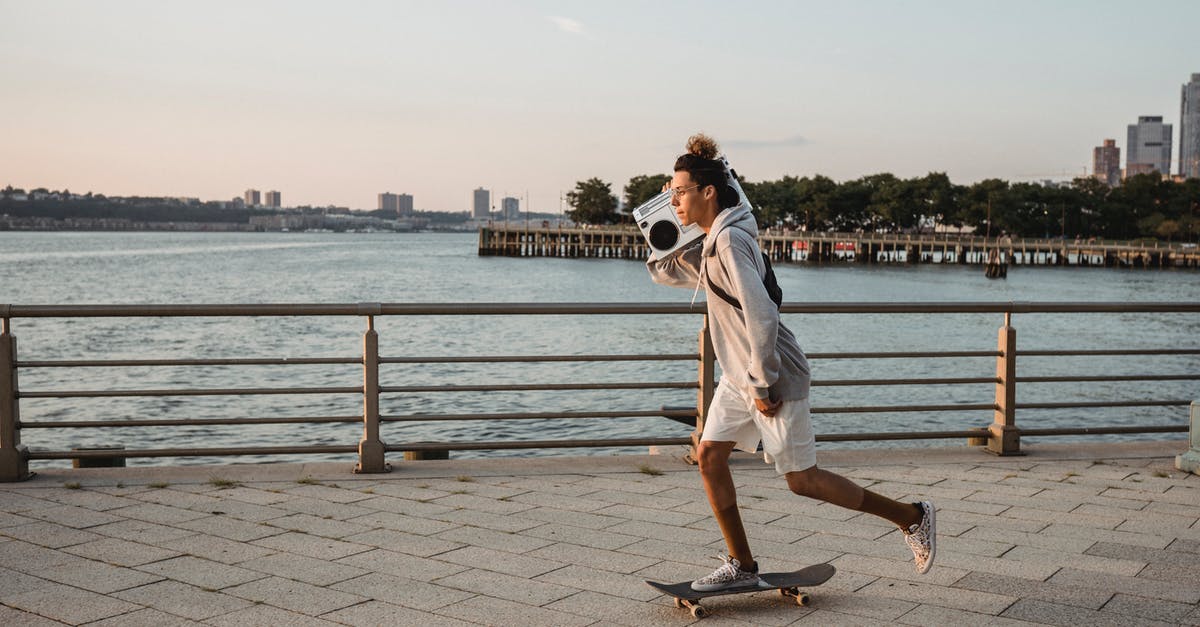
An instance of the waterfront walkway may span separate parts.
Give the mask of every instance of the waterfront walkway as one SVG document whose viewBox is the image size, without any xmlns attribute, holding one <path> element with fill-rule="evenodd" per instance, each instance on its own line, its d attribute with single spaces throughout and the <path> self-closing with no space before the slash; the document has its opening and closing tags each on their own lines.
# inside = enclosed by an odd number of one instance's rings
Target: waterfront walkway
<svg viewBox="0 0 1200 627">
<path fill-rule="evenodd" d="M 724 548 L 694 469 L 669 452 L 651 456 L 399 462 L 390 475 L 352 475 L 348 463 L 41 470 L 30 482 L 0 485 L 0 624 L 241 625 L 684 625 L 696 620 L 644 584 L 643 579 L 679 581 L 705 574 L 718 563 L 711 556 Z M 781 571 L 827 560 L 839 569 L 804 608 L 773 592 L 706 599 L 711 615 L 702 624 L 991 625 L 1200 625 L 1200 477 L 1175 470 L 1172 457 L 1187 448 L 1184 440 L 1170 442 L 1056 446 L 1026 443 L 1027 457 L 999 458 L 964 448 L 821 451 L 820 463 L 892 497 L 930 497 L 938 506 L 938 556 L 930 574 L 917 576 L 899 532 L 878 519 L 796 497 L 758 459 L 739 457 L 734 467 L 746 524 L 762 568 Z"/>
</svg>

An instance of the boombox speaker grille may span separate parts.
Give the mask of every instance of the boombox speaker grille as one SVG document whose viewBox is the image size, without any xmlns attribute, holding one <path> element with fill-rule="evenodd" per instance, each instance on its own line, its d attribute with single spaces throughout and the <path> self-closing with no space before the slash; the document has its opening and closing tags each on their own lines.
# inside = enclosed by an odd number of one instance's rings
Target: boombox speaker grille
<svg viewBox="0 0 1200 627">
<path fill-rule="evenodd" d="M 662 250 L 666 250 L 672 247 L 678 242 L 680 234 L 679 230 L 672 222 L 663 220 L 653 224 L 649 230 L 648 238 L 651 244 L 655 249 Z"/>
</svg>

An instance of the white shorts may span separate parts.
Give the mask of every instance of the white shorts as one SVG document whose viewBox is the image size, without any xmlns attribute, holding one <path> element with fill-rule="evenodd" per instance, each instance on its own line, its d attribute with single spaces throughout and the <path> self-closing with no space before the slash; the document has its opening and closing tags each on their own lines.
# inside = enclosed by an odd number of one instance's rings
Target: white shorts
<svg viewBox="0 0 1200 627">
<path fill-rule="evenodd" d="M 779 474 L 805 470 L 816 465 L 815 440 L 810 418 L 809 399 L 782 402 L 774 417 L 767 417 L 758 411 L 752 398 L 747 398 L 733 385 L 727 385 L 722 381 L 716 388 L 701 439 L 705 441 L 734 442 L 737 449 L 753 453 L 757 451 L 761 439 L 764 451 L 764 461 L 769 464 L 773 461 Z"/>
</svg>

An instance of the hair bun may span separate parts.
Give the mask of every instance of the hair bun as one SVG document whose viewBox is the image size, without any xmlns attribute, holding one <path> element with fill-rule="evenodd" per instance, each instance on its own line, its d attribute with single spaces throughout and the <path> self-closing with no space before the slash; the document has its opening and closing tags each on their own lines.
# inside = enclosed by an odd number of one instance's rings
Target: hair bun
<svg viewBox="0 0 1200 627">
<path fill-rule="evenodd" d="M 718 143 L 709 136 L 700 133 L 690 137 L 687 142 L 686 149 L 688 153 L 705 159 L 715 159 L 719 153 Z"/>
</svg>

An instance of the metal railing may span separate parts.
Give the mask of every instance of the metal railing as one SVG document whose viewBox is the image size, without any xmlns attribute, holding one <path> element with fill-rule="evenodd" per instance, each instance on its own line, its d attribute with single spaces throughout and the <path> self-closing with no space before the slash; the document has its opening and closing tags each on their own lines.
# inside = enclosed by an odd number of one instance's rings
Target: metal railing
<svg viewBox="0 0 1200 627">
<path fill-rule="evenodd" d="M 0 482 L 27 478 L 29 460 L 260 455 L 358 454 L 357 472 L 386 472 L 388 452 L 411 453 L 480 450 L 694 445 L 703 426 L 716 384 L 716 366 L 704 305 L 610 303 L 548 304 L 397 304 L 363 303 L 355 304 L 239 305 L 66 305 L 44 306 L 0 305 Z M 1192 398 L 1026 403 L 1016 403 L 1016 384 L 1200 380 L 1200 373 L 1055 376 L 1017 376 L 1016 332 L 1012 325 L 1013 314 L 1199 313 L 1200 303 L 948 303 L 785 303 L 781 309 L 784 314 L 930 314 L 1004 314 L 996 351 L 889 351 L 809 353 L 811 360 L 928 360 L 954 358 L 994 358 L 995 376 L 968 376 L 813 380 L 813 386 L 935 386 L 994 385 L 994 395 L 972 403 L 813 407 L 813 414 L 991 411 L 991 425 L 946 431 L 897 431 L 818 434 L 817 441 L 847 441 L 963 438 L 1001 456 L 1019 454 L 1023 436 L 1186 432 L 1186 423 L 1138 426 L 1090 425 L 1082 427 L 1033 429 L 1016 427 L 1016 410 L 1188 406 Z M 42 318 L 271 317 L 323 316 L 356 317 L 365 320 L 361 356 L 289 358 L 51 360 L 18 358 L 14 320 Z M 645 316 L 702 316 L 696 352 L 655 354 L 380 356 L 375 319 L 384 316 L 529 316 L 533 315 L 574 316 L 622 315 Z M 362 415 L 93 420 L 21 420 L 22 399 L 47 399 L 194 396 L 349 395 L 361 396 Z M 246 387 L 115 389 L 22 389 L 18 384 L 18 372 L 42 369 L 195 366 L 291 366 L 362 365 L 362 386 L 329 387 Z M 357 443 L 342 444 L 77 450 L 30 449 L 22 443 L 22 434 L 49 429 L 152 427 L 174 428 L 202 425 L 236 425 L 362 423 L 362 436 Z M 647 362 L 695 362 L 696 378 L 683 381 L 644 381 L 431 385 L 396 385 L 380 383 L 381 364 L 498 364 L 574 362 Z M 448 392 L 578 391 L 695 390 L 695 407 L 526 412 L 383 414 L 380 409 L 380 396 Z M 593 439 L 385 442 L 385 423 L 534 420 L 591 420 L 595 419 L 664 417 L 696 426 L 690 438 L 654 437 Z M 1132 348 L 1022 351 L 1025 357 L 1200 355 L 1200 348 Z"/>
</svg>

